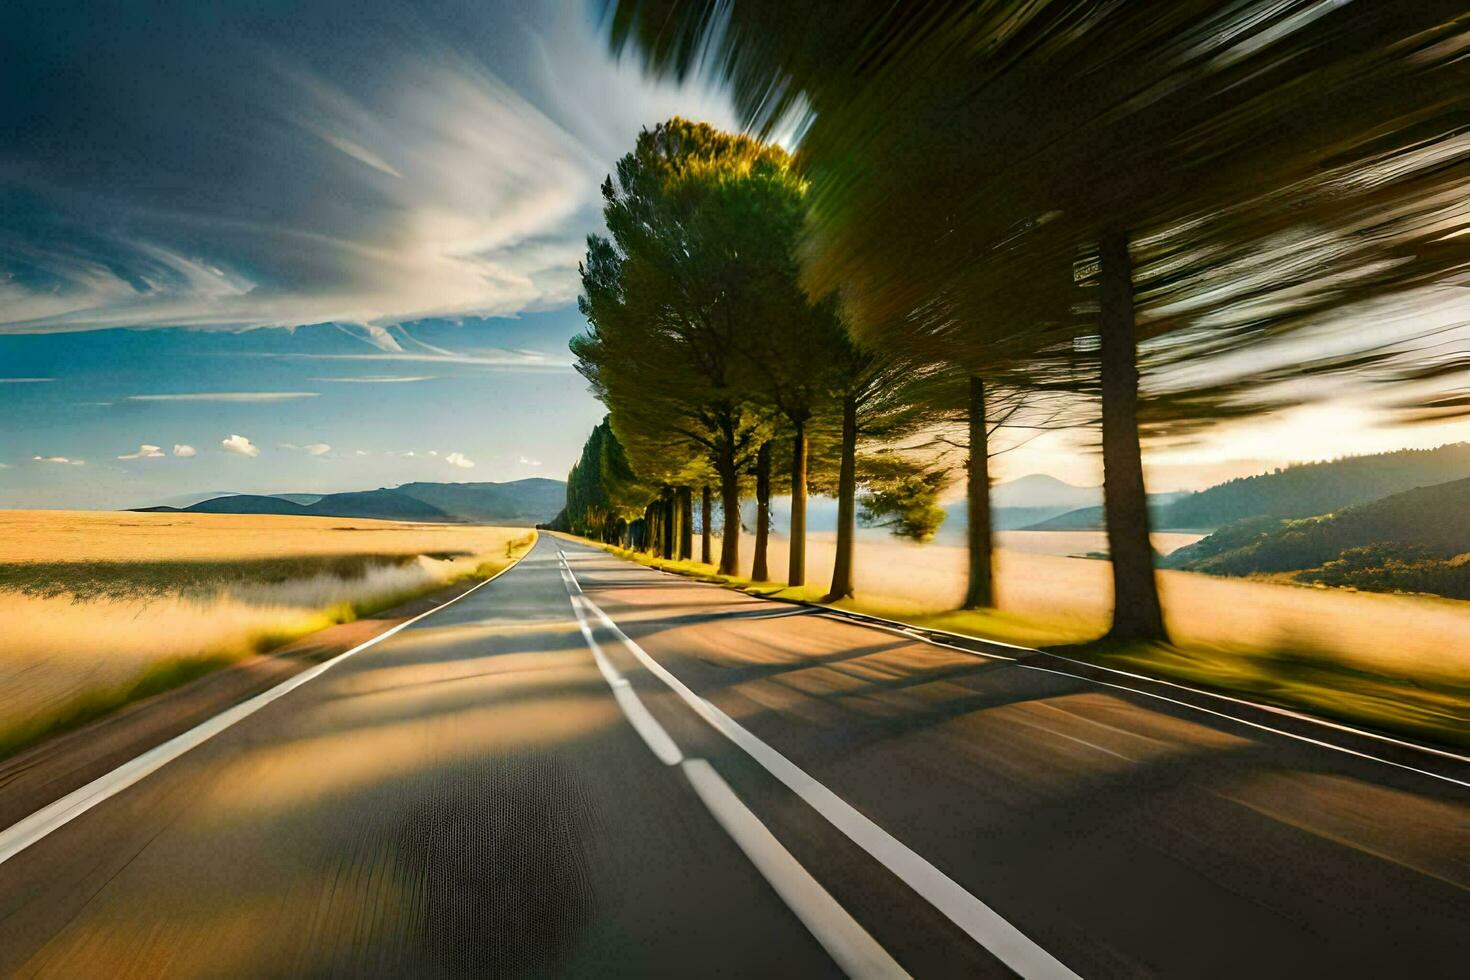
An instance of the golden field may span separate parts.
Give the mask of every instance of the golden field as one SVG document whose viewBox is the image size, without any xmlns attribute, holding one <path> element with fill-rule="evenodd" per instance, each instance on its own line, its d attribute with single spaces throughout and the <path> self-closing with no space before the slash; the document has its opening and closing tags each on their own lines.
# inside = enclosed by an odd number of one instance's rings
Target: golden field
<svg viewBox="0 0 1470 980">
<path fill-rule="evenodd" d="M 531 546 L 535 533 L 529 529 L 256 515 L 153 514 L 11 510 L 0 518 L 0 755 L 57 727 L 79 721 L 227 662 L 257 653 L 324 627 L 378 611 L 469 577 L 493 574 Z"/>
</svg>

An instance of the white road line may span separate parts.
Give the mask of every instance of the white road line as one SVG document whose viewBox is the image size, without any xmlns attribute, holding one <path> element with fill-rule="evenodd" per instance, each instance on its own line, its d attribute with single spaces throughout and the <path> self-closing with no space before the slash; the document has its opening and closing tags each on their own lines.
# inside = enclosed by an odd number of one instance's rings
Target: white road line
<svg viewBox="0 0 1470 980">
<path fill-rule="evenodd" d="M 339 663 L 387 639 L 402 630 L 468 596 L 516 566 L 518 561 L 434 608 L 413 617 L 334 657 L 299 673 L 277 685 L 209 719 L 119 766 L 0 832 L 0 864 L 111 797 L 133 785 L 180 756 L 325 672 Z"/>
<path fill-rule="evenodd" d="M 586 595 L 579 598 L 646 668 L 668 686 L 698 714 L 760 764 L 834 826 L 1010 968 L 1027 978 L 1075 978 L 1076 974 L 916 852 L 891 835 L 705 699 L 695 693 L 632 640 Z M 563 562 L 574 583 L 576 577 Z"/>
<path fill-rule="evenodd" d="M 745 805 L 705 759 L 691 758 L 681 764 L 682 771 L 702 801 L 778 894 L 830 954 L 840 969 L 850 977 L 908 977 L 907 972 L 848 914 Z"/>
<path fill-rule="evenodd" d="M 1017 667 L 1082 681 L 1151 698 L 1295 740 L 1470 789 L 1470 782 L 1432 771 L 1382 758 L 1365 752 L 1291 732 L 1136 687 L 1100 680 L 1077 673 L 1035 665 L 1013 657 L 966 648 L 910 632 L 903 624 L 878 617 L 850 618 L 843 615 L 844 610 L 834 609 L 825 612 L 844 621 L 898 634 L 917 641 L 974 656 L 1014 662 Z M 1056 654 L 980 638 L 973 638 L 980 642 L 1050 657 L 1089 668 L 1123 676 L 1289 717 L 1301 721 L 1468 764 L 1470 757 L 1397 739 L 1288 710 L 1164 680 L 1074 659 Z"/>
<path fill-rule="evenodd" d="M 562 574 L 578 624 L 599 669 L 628 721 L 653 753 L 665 765 L 678 766 L 703 804 L 784 902 L 847 975 L 858 978 L 901 978 L 909 975 L 873 937 L 825 889 L 777 839 L 704 758 L 685 758 L 673 739 L 645 707 L 629 683 L 608 660 L 584 612 L 584 606 L 596 609 L 583 596 L 561 551 Z"/>
</svg>

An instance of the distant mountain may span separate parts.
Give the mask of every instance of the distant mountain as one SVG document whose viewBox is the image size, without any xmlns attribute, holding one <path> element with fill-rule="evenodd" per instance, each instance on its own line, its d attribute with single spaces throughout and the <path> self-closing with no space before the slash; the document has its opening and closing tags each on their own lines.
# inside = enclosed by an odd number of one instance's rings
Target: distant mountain
<svg viewBox="0 0 1470 980">
<path fill-rule="evenodd" d="M 397 488 L 327 494 L 283 494 L 279 495 L 229 494 L 181 507 L 160 506 L 137 509 L 152 512 L 175 512 L 320 516 L 434 522 L 465 522 L 531 526 L 551 519 L 563 503 L 566 488 L 560 481 L 534 478 L 512 482 L 460 484 L 410 483 Z"/>
<path fill-rule="evenodd" d="M 1242 575 L 1319 570 L 1392 570 L 1393 566 L 1428 562 L 1447 563 L 1470 553 L 1470 478 L 1419 488 L 1324 515 L 1298 519 L 1253 518 L 1228 525 L 1196 543 L 1176 551 L 1164 561 L 1167 566 L 1224 575 Z"/>
<path fill-rule="evenodd" d="M 1079 487 L 1044 474 L 1032 474 L 1014 480 L 997 484 L 991 490 L 991 506 L 998 509 L 1027 508 L 1041 508 L 1067 511 L 1102 504 L 1102 487 Z"/>
<path fill-rule="evenodd" d="M 185 507 L 160 506 L 140 509 L 151 512 L 174 512 L 248 514 L 304 514 L 302 505 L 275 496 L 251 494 L 230 494 L 201 501 Z"/>
<path fill-rule="evenodd" d="M 1418 487 L 1429 486 L 1470 477 L 1470 444 L 1459 443 L 1428 450 L 1406 450 L 1291 466 L 1262 475 L 1231 480 L 1179 500 L 1159 515 L 1158 529 L 1215 529 L 1242 519 L 1264 517 L 1283 519 L 1311 517 L 1372 501 Z"/>
<path fill-rule="evenodd" d="M 1026 526 L 1025 530 L 1054 531 L 1100 530 L 1105 529 L 1104 508 L 1100 505 L 1075 509 Z M 1148 498 L 1155 531 L 1168 530 L 1165 518 L 1170 507 L 1188 494 L 1173 492 L 1158 494 L 1150 494 Z"/>
<path fill-rule="evenodd" d="M 450 522 L 467 520 L 403 492 L 401 488 L 329 494 L 312 504 L 303 506 L 303 510 L 307 515 L 435 522 Z"/>
<path fill-rule="evenodd" d="M 566 487 L 564 481 L 542 478 L 530 478 L 506 483 L 411 483 L 400 486 L 398 492 L 408 495 L 464 520 L 529 525 L 549 521 L 565 503 Z"/>
</svg>

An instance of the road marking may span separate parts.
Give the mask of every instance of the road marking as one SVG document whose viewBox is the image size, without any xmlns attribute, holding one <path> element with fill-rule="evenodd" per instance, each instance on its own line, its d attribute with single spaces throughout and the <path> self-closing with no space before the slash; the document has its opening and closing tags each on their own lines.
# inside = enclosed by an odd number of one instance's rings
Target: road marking
<svg viewBox="0 0 1470 980">
<path fill-rule="evenodd" d="M 593 613 L 651 673 L 660 679 L 709 724 L 744 751 L 833 825 L 1011 969 L 1028 978 L 1076 978 L 1075 974 L 986 905 L 930 863 L 705 699 L 694 692 L 639 646 L 592 600 L 581 594 L 579 603 Z M 573 583 L 577 582 L 566 561 L 562 561 Z"/>
<path fill-rule="evenodd" d="M 4 862 L 111 797 L 133 785 L 187 752 L 325 672 L 337 664 L 383 641 L 419 621 L 457 602 L 493 581 L 519 564 L 519 560 L 447 601 L 413 617 L 330 659 L 301 672 L 275 686 L 213 717 L 128 761 L 0 832 L 0 865 Z"/>
<path fill-rule="evenodd" d="M 649 712 L 626 678 L 619 674 L 596 639 L 583 607 L 596 608 L 582 593 L 560 549 L 561 571 L 578 624 L 598 667 L 628 721 L 656 757 L 665 765 L 678 767 L 702 803 L 767 882 L 846 974 L 860 978 L 896 978 L 909 976 L 893 958 L 797 860 L 742 801 L 724 779 L 704 758 L 685 757 L 670 735 Z"/>
<path fill-rule="evenodd" d="M 910 639 L 973 656 L 1013 662 L 1017 667 L 1082 681 L 1154 699 L 1309 744 L 1464 787 L 1470 789 L 1470 781 L 1382 758 L 1369 753 L 1298 734 L 1136 687 L 1101 680 L 1078 673 L 1026 663 L 1019 658 L 967 648 L 910 632 L 905 624 L 863 614 L 853 614 L 841 609 L 825 609 L 818 612 L 852 623 L 905 636 Z M 1070 658 L 1052 653 L 981 638 L 967 637 L 982 643 L 1013 649 L 1028 654 L 1036 654 L 1152 684 L 1161 685 L 1276 714 L 1324 727 L 1469 764 L 1470 757 L 1394 738 L 1284 709 L 1181 684 Z M 696 585 L 724 586 L 692 582 Z"/>
</svg>

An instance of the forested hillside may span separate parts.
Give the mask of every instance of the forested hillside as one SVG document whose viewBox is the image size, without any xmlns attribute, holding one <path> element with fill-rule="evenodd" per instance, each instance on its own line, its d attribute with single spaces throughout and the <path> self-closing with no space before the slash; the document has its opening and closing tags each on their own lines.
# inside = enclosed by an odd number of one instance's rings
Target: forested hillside
<svg viewBox="0 0 1470 980">
<path fill-rule="evenodd" d="M 1157 529 L 1216 528 L 1251 517 L 1300 518 L 1322 515 L 1405 491 L 1470 477 L 1470 444 L 1458 443 L 1427 450 L 1407 450 L 1314 463 L 1298 464 L 1263 475 L 1232 480 L 1179 500 L 1160 512 Z"/>
<path fill-rule="evenodd" d="M 1470 599 L 1470 519 L 1470 478 L 1419 488 L 1323 516 L 1289 520 L 1257 518 L 1235 523 L 1167 557 L 1166 566 L 1225 575 L 1295 572 L 1297 580 L 1383 591 L 1419 591 Z"/>
</svg>

